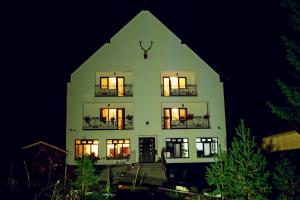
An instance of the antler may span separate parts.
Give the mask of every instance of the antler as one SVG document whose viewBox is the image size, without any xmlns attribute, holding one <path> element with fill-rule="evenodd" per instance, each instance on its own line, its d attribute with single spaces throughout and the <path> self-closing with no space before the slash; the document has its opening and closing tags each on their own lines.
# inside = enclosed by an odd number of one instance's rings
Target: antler
<svg viewBox="0 0 300 200">
<path fill-rule="evenodd" d="M 146 48 L 148 49 L 144 49 L 143 45 L 142 47 L 142 41 L 139 41 L 140 46 L 142 50 L 146 53 L 152 48 L 153 42 L 152 40 L 150 46 L 151 47 Z"/>
</svg>

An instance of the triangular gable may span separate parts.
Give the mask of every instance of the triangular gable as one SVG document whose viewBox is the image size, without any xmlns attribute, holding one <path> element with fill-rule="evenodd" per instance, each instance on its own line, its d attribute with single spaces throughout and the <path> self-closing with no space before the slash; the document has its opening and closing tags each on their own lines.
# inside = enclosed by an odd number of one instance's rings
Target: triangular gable
<svg viewBox="0 0 300 200">
<path fill-rule="evenodd" d="M 130 60 L 134 60 L 137 58 L 130 54 L 127 58 L 123 56 L 129 52 L 140 55 L 141 49 L 138 42 L 142 40 L 142 44 L 146 50 L 153 40 L 153 47 L 149 54 L 155 54 L 165 55 L 169 63 L 180 64 L 181 61 L 176 60 L 177 55 L 190 55 L 185 57 L 193 58 L 188 62 L 193 64 L 191 65 L 199 65 L 206 68 L 218 77 L 219 77 L 219 73 L 198 56 L 195 52 L 186 45 L 181 43 L 181 40 L 153 15 L 148 11 L 142 11 L 130 21 L 119 31 L 111 38 L 110 43 L 105 44 L 99 49 L 76 70 L 73 72 L 71 80 L 73 80 L 75 74 L 79 71 L 85 70 L 83 68 L 88 68 L 98 66 L 105 62 L 107 66 L 114 66 L 116 58 L 120 59 L 124 58 L 128 60 L 122 60 L 125 66 Z"/>
<path fill-rule="evenodd" d="M 55 149 L 64 153 L 67 153 L 67 151 L 60 148 L 56 146 L 50 144 L 43 141 L 38 141 L 38 142 L 22 147 L 23 151 L 24 150 L 34 147 L 34 146 L 43 145 L 47 146 L 51 148 Z"/>
<path fill-rule="evenodd" d="M 180 43 L 181 41 L 174 33 L 169 30 L 167 26 L 166 26 L 161 22 L 153 15 L 148 11 L 143 10 L 130 21 L 118 32 L 111 38 L 111 42 L 119 41 L 126 42 L 131 42 L 130 40 L 131 38 L 135 40 L 135 39 L 139 38 L 139 40 L 141 40 L 146 43 L 151 37 L 151 40 L 156 41 L 160 40 L 160 42 L 166 42 L 170 41 Z"/>
</svg>

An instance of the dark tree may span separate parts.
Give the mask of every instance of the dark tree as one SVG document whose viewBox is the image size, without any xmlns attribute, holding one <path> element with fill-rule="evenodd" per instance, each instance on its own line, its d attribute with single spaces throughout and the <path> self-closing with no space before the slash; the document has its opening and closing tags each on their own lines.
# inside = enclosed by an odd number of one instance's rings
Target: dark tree
<svg viewBox="0 0 300 200">
<path fill-rule="evenodd" d="M 294 0 L 282 0 L 281 5 L 288 10 L 289 20 L 289 26 L 292 31 L 288 34 L 289 36 L 285 35 L 281 37 L 283 43 L 285 48 L 286 54 L 286 58 L 287 62 L 294 70 L 292 79 L 294 79 L 294 83 L 292 84 L 293 81 L 289 81 L 289 84 L 285 81 L 278 79 L 275 80 L 283 96 L 286 101 L 286 105 L 276 105 L 272 103 L 268 102 L 268 105 L 273 113 L 279 117 L 286 120 L 290 122 L 295 126 L 299 128 L 300 122 L 300 92 L 299 88 L 300 82 L 300 41 L 299 43 L 300 35 L 300 4 Z"/>
<path fill-rule="evenodd" d="M 223 196 L 230 199 L 243 199 L 252 200 L 267 199 L 267 196 L 271 190 L 271 187 L 268 182 L 269 173 L 266 168 L 267 163 L 265 157 L 261 153 L 255 141 L 255 138 L 250 136 L 250 129 L 245 127 L 243 119 L 240 125 L 236 129 L 236 134 L 229 150 L 227 154 L 220 154 L 217 158 L 217 162 L 211 165 L 207 170 L 206 177 L 209 184 L 217 187 Z"/>
<path fill-rule="evenodd" d="M 289 200 L 296 199 L 297 193 L 299 193 L 300 187 L 300 182 L 299 177 L 296 176 L 296 168 L 286 156 L 285 158 L 283 158 L 278 162 L 276 162 L 274 171 L 272 175 L 273 183 L 275 187 L 279 194 L 277 199 L 280 200 Z"/>
</svg>

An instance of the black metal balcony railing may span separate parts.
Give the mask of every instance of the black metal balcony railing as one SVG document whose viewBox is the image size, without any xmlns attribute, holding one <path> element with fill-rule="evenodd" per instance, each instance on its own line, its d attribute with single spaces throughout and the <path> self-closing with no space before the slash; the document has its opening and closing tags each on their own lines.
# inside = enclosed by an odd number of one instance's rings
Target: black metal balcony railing
<svg viewBox="0 0 300 200">
<path fill-rule="evenodd" d="M 165 119 L 165 117 L 162 117 L 162 129 L 209 129 L 210 127 L 210 125 L 209 118 L 208 118 L 204 116 L 194 116 L 194 118 L 193 119 L 179 120 L 173 120 Z"/>
<path fill-rule="evenodd" d="M 130 97 L 128 96 L 133 96 L 133 84 L 124 84 L 124 94 L 122 95 L 118 94 L 118 90 L 116 89 L 102 89 L 101 90 L 100 85 L 95 85 L 95 96 L 98 97 L 108 97 L 121 96 L 125 96 Z"/>
<path fill-rule="evenodd" d="M 197 96 L 197 85 L 189 84 L 188 83 L 186 88 L 172 89 L 172 87 L 169 91 L 169 96 Z M 161 95 L 163 96 L 167 96 L 164 91 L 164 88 L 162 84 L 161 89 Z"/>
<path fill-rule="evenodd" d="M 90 118 L 84 117 L 83 120 L 83 130 L 131 130 L 134 128 L 133 124 L 133 120 L 123 119 L 121 120 L 126 123 L 122 124 L 118 124 L 118 122 L 116 121 L 101 121 L 99 117 L 88 117 Z"/>
</svg>

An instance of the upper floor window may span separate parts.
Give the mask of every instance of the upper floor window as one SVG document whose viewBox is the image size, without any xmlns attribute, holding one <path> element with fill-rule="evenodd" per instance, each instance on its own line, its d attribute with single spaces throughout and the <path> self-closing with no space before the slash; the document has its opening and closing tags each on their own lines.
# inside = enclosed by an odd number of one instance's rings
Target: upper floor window
<svg viewBox="0 0 300 200">
<path fill-rule="evenodd" d="M 104 123 L 104 124 L 107 123 L 111 125 L 113 126 L 111 127 L 115 127 L 119 130 L 120 130 L 124 129 L 125 123 L 125 109 L 123 108 L 101 108 L 100 111 L 100 121 Z"/>
<path fill-rule="evenodd" d="M 166 158 L 187 158 L 189 157 L 188 140 L 187 138 L 166 138 Z"/>
<path fill-rule="evenodd" d="M 164 96 L 197 96 L 196 78 L 195 72 L 189 72 L 183 71 L 179 72 L 169 71 L 164 71 L 166 72 L 161 72 L 161 95 Z"/>
<path fill-rule="evenodd" d="M 124 83 L 125 82 L 124 79 L 126 78 L 122 77 L 100 77 L 100 91 L 103 97 L 104 95 L 109 96 L 124 96 L 124 88 L 125 90 Z"/>
<path fill-rule="evenodd" d="M 185 89 L 186 87 L 186 77 L 164 77 L 164 81 L 165 85 L 168 85 L 169 83 L 170 88 L 173 89 Z"/>
<path fill-rule="evenodd" d="M 196 145 L 197 153 L 197 157 L 211 157 L 216 154 L 218 153 L 218 138 L 214 137 L 212 138 L 196 138 Z"/>
<path fill-rule="evenodd" d="M 96 72 L 95 87 L 95 96 L 98 97 L 129 97 L 133 96 L 133 76 L 132 72 L 118 71 L 109 71 L 103 72 Z"/>
<path fill-rule="evenodd" d="M 130 156 L 130 140 L 128 139 L 108 139 L 107 142 L 107 159 L 128 159 Z"/>
<path fill-rule="evenodd" d="M 85 155 L 93 156 L 98 157 L 99 140 L 93 139 L 76 139 L 75 142 L 75 159 L 83 157 Z"/>
<path fill-rule="evenodd" d="M 87 102 L 89 103 L 84 103 L 83 108 L 83 112 L 82 129 L 85 130 L 132 130 L 134 127 L 133 104 L 134 103 L 103 103 Z"/>
<path fill-rule="evenodd" d="M 178 123 L 180 123 L 185 126 L 186 125 L 187 115 L 187 108 L 164 108 L 164 128 L 166 129 L 175 128 L 175 126 L 177 122 L 179 126 L 180 124 Z"/>
</svg>

